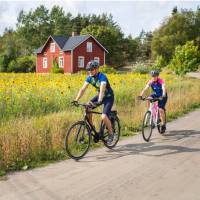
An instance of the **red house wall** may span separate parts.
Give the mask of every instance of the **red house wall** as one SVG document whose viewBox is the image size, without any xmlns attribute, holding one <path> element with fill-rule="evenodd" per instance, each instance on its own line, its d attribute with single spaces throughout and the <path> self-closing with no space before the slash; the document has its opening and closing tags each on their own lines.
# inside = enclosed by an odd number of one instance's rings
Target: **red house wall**
<svg viewBox="0 0 200 200">
<path fill-rule="evenodd" d="M 82 69 L 83 69 L 78 67 L 78 58 L 79 56 L 83 56 L 84 58 L 84 68 L 85 68 L 87 64 L 89 61 L 94 59 L 94 57 L 99 57 L 100 61 L 100 65 L 104 65 L 104 49 L 100 46 L 99 45 L 94 39 L 90 37 L 89 39 L 85 41 L 73 50 L 73 72 L 76 72 Z M 87 52 L 87 42 L 92 42 L 92 52 Z"/>
<path fill-rule="evenodd" d="M 67 73 L 67 72 L 70 73 L 71 71 L 71 53 L 70 51 L 64 52 L 63 53 L 55 42 L 55 51 L 54 53 L 50 52 L 50 43 L 55 41 L 50 38 L 48 42 L 43 50 L 41 54 L 37 54 L 37 59 L 36 64 L 37 62 L 36 71 L 38 73 L 46 73 L 50 72 L 50 70 L 53 65 L 52 63 L 54 58 L 56 58 L 57 62 L 58 64 L 59 62 L 59 57 L 64 57 L 64 72 Z M 43 57 L 47 57 L 47 68 L 43 68 Z"/>
<path fill-rule="evenodd" d="M 72 72 L 71 61 L 72 63 L 71 58 L 71 51 L 65 51 L 67 52 L 63 52 L 64 58 L 64 73 L 71 73 Z"/>
</svg>

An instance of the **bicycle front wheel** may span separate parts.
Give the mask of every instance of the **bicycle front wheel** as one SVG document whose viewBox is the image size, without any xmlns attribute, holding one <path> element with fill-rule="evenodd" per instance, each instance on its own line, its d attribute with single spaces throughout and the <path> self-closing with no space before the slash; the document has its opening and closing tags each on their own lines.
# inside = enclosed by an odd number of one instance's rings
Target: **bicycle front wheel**
<svg viewBox="0 0 200 200">
<path fill-rule="evenodd" d="M 144 116 L 142 127 L 142 135 L 144 140 L 148 142 L 150 140 L 152 133 L 152 125 L 151 112 L 149 111 L 147 111 Z"/>
<path fill-rule="evenodd" d="M 71 126 L 66 135 L 65 140 L 65 149 L 69 156 L 74 159 L 77 160 L 81 159 L 88 151 L 90 146 L 91 138 L 90 130 L 89 129 L 84 121 L 78 121 Z"/>
</svg>

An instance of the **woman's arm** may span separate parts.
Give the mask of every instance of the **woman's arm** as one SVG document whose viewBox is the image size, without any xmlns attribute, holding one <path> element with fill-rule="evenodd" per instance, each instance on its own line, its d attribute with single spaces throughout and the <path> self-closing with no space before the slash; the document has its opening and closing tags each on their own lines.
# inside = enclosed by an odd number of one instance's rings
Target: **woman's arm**
<svg viewBox="0 0 200 200">
<path fill-rule="evenodd" d="M 163 96 L 164 98 L 166 95 L 166 87 L 164 83 L 162 84 Z"/>
<path fill-rule="evenodd" d="M 149 84 L 147 84 L 140 94 L 140 96 L 144 96 L 142 95 L 148 90 L 149 86 Z"/>
</svg>

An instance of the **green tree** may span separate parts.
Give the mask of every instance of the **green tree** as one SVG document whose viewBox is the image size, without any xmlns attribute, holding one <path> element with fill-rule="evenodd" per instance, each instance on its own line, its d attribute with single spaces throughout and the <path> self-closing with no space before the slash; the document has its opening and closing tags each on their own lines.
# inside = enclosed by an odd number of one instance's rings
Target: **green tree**
<svg viewBox="0 0 200 200">
<path fill-rule="evenodd" d="M 177 45 L 183 45 L 189 40 L 193 40 L 195 39 L 197 35 L 195 29 L 196 24 L 195 23 L 195 15 L 193 11 L 183 10 L 180 12 L 174 12 L 173 15 L 164 20 L 164 21 L 160 27 L 154 31 L 153 36 L 152 44 L 151 47 L 154 58 L 160 55 L 167 61 L 171 59 Z"/>
<path fill-rule="evenodd" d="M 54 35 L 64 35 L 69 36 L 71 33 L 71 23 L 70 19 L 71 15 L 69 15 L 65 16 L 65 13 L 62 7 L 57 6 L 53 6 L 50 13 L 50 21 L 51 33 Z"/>
<path fill-rule="evenodd" d="M 147 60 L 151 58 L 151 45 L 153 36 L 152 32 L 146 32 L 143 30 L 142 30 L 138 38 L 136 38 L 136 39 L 138 43 L 138 49 L 137 56 L 139 61 L 142 60 L 142 61 Z"/>
<path fill-rule="evenodd" d="M 199 55 L 198 48 L 199 47 L 195 46 L 193 41 L 188 41 L 185 45 L 181 46 L 182 45 L 179 45 L 176 47 L 175 54 L 172 59 L 169 66 L 175 73 L 179 75 L 183 75 L 187 73 L 187 72 L 196 71 L 198 68 L 198 59 Z"/>
</svg>

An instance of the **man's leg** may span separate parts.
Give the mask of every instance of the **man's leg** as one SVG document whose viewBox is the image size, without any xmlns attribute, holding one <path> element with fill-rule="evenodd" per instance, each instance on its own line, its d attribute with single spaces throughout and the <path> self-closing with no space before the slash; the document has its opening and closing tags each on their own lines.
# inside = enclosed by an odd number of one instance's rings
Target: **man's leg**
<svg viewBox="0 0 200 200">
<path fill-rule="evenodd" d="M 108 116 L 109 116 L 110 113 L 114 102 L 114 97 L 109 98 L 105 99 L 104 100 L 104 107 L 102 115 L 102 119 L 106 126 L 108 130 L 108 134 L 109 132 L 107 143 L 110 144 L 111 144 L 114 138 L 114 135 L 111 122 Z"/>
<path fill-rule="evenodd" d="M 89 104 L 92 104 L 98 102 L 98 96 L 96 96 L 92 98 L 89 102 Z M 92 113 L 88 113 L 88 116 L 87 114 L 90 124 L 94 126 L 92 118 Z M 90 112 L 92 109 L 89 109 Z"/>
<path fill-rule="evenodd" d="M 110 120 L 106 114 L 102 114 L 102 119 L 108 129 L 108 133 L 111 134 L 113 133 L 111 121 Z"/>
</svg>

